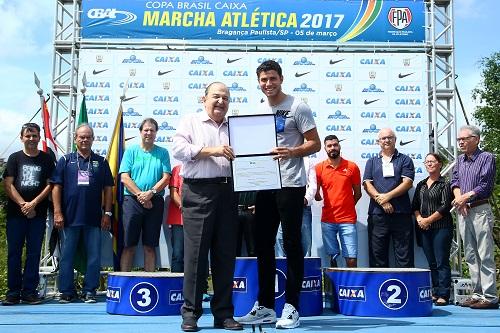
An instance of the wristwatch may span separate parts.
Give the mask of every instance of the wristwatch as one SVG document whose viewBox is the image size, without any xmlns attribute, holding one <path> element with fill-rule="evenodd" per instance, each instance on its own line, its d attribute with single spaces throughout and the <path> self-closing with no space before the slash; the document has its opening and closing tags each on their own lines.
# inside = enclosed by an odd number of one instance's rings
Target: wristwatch
<svg viewBox="0 0 500 333">
<path fill-rule="evenodd" d="M 110 217 L 112 217 L 113 213 L 110 211 L 106 211 L 104 214 Z"/>
<path fill-rule="evenodd" d="M 157 194 L 157 190 L 155 188 L 151 188 L 151 190 L 154 196 L 155 195 Z"/>
</svg>

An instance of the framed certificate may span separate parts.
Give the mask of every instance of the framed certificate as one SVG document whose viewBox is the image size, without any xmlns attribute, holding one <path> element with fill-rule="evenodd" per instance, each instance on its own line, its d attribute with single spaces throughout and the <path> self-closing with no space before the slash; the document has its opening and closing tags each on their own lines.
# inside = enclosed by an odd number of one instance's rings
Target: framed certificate
<svg viewBox="0 0 500 333">
<path fill-rule="evenodd" d="M 274 114 L 261 114 L 263 115 L 228 116 L 229 144 L 233 149 L 235 157 L 231 164 L 232 170 L 234 191 L 250 191 L 276 189 L 281 189 L 281 177 L 279 163 L 278 159 L 274 159 L 274 155 L 271 150 L 277 146 L 275 119 Z"/>
</svg>

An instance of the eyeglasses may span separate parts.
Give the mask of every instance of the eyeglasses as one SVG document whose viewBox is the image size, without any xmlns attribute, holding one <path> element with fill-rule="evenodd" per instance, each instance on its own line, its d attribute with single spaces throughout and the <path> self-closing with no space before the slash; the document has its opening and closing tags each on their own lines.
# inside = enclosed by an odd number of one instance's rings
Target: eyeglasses
<svg viewBox="0 0 500 333">
<path fill-rule="evenodd" d="M 396 137 L 392 136 L 385 136 L 387 137 L 382 137 L 377 140 L 379 141 L 390 141 L 394 139 Z"/>
<path fill-rule="evenodd" d="M 436 161 L 424 161 L 423 164 L 426 165 L 430 165 L 437 164 L 440 162 Z"/>
<path fill-rule="evenodd" d="M 470 136 L 464 137 L 460 137 L 456 139 L 457 142 L 466 141 L 471 140 L 469 139 L 474 138 L 478 136 L 472 135 Z"/>
<path fill-rule="evenodd" d="M 25 128 L 35 129 L 39 132 L 40 132 L 40 128 L 38 124 L 34 123 L 26 123 L 22 125 L 22 130 L 27 129 Z"/>
</svg>

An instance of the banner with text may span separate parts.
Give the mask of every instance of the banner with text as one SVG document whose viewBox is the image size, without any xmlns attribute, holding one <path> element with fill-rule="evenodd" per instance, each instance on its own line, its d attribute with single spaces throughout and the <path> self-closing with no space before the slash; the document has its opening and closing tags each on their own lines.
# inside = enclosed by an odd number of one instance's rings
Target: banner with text
<svg viewBox="0 0 500 333">
<path fill-rule="evenodd" d="M 122 38 L 185 40 L 281 41 L 365 42 L 420 43 L 425 40 L 425 6 L 423 0 L 313 0 L 304 1 L 294 0 L 239 0 L 225 1 L 215 0 L 193 1 L 99 0 L 84 0 L 82 6 L 81 26 L 83 38 L 92 39 Z"/>
</svg>

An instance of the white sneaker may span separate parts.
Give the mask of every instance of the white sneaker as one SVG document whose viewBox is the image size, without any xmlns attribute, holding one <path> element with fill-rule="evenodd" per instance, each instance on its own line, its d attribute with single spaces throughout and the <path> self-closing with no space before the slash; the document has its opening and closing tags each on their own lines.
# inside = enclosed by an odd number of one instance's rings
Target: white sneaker
<svg viewBox="0 0 500 333">
<path fill-rule="evenodd" d="M 276 323 L 276 314 L 274 310 L 259 305 L 258 301 L 256 301 L 252 309 L 249 313 L 242 317 L 236 319 L 239 323 L 250 325 L 250 324 L 255 325 L 269 323 Z"/>
<path fill-rule="evenodd" d="M 277 329 L 289 329 L 298 327 L 300 325 L 299 314 L 298 312 L 293 305 L 286 303 L 285 304 L 282 313 L 282 314 L 281 318 L 277 321 L 276 326 Z"/>
</svg>

